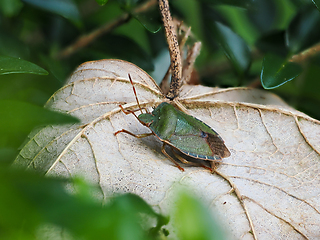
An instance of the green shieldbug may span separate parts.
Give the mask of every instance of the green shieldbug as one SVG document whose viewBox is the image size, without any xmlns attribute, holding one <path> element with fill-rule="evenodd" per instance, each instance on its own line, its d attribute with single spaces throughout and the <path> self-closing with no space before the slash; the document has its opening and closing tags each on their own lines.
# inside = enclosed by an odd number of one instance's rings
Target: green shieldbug
<svg viewBox="0 0 320 240">
<path fill-rule="evenodd" d="M 214 166 L 214 162 L 221 161 L 222 158 L 230 157 L 230 153 L 219 134 L 206 124 L 198 119 L 178 110 L 172 105 L 166 102 L 163 102 L 159 105 L 150 113 L 144 107 L 145 113 L 142 112 L 130 74 L 129 73 L 129 78 L 132 85 L 133 89 L 139 109 L 133 110 L 125 110 L 120 104 L 119 106 L 125 114 L 133 114 L 141 124 L 149 128 L 153 132 L 149 133 L 141 134 L 136 135 L 124 129 L 118 131 L 113 134 L 116 135 L 121 132 L 126 133 L 138 138 L 141 138 L 154 135 L 163 143 L 161 150 L 165 156 L 167 156 L 181 171 L 185 170 L 165 151 L 165 146 L 168 145 L 172 148 L 174 154 L 181 162 L 191 164 L 197 165 L 208 168 L 199 163 L 190 162 L 180 155 L 175 152 L 175 150 L 183 155 L 202 160 L 207 160 L 211 162 L 211 168 L 208 169 L 213 170 Z M 135 112 L 141 110 L 141 113 L 138 117 Z"/>
</svg>

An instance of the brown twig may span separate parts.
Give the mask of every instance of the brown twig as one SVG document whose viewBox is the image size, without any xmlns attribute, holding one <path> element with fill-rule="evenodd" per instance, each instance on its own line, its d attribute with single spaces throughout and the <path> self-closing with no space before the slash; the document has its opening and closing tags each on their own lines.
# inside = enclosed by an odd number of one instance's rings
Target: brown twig
<svg viewBox="0 0 320 240">
<path fill-rule="evenodd" d="M 130 20 L 131 16 L 127 13 L 125 13 L 120 16 L 112 21 L 111 21 L 87 34 L 80 37 L 73 43 L 58 53 L 56 57 L 58 59 L 66 58 L 70 56 L 80 49 L 88 45 L 96 39 L 102 35 L 110 32 L 117 27 L 125 23 Z M 140 13 L 146 11 L 151 7 L 155 5 L 158 2 L 155 0 L 151 0 L 135 8 L 132 12 L 135 13 Z"/>
<path fill-rule="evenodd" d="M 185 84 L 189 83 L 192 73 L 194 69 L 194 64 L 196 59 L 200 53 L 201 47 L 201 42 L 197 42 L 189 49 L 188 54 L 183 67 L 182 76 L 182 83 Z"/>
<path fill-rule="evenodd" d="M 298 63 L 303 61 L 316 55 L 320 53 L 320 43 L 313 46 L 302 52 L 292 56 L 290 60 L 289 61 Z"/>
<path fill-rule="evenodd" d="M 166 34 L 167 42 L 168 42 L 171 61 L 171 72 L 172 72 L 170 88 L 168 93 L 166 97 L 172 100 L 176 97 L 178 96 L 179 90 L 181 85 L 182 67 L 182 62 L 176 32 L 175 27 L 173 23 L 169 8 L 168 0 L 158 0 L 159 2 L 159 7 L 162 17 Z"/>
<path fill-rule="evenodd" d="M 178 38 L 179 48 L 181 56 L 182 62 L 183 62 L 184 57 L 183 56 L 183 49 L 189 36 L 192 36 L 191 27 L 186 27 L 182 22 L 175 18 L 173 18 L 173 22 L 177 35 L 178 33 Z M 160 87 L 163 93 L 166 95 L 168 94 L 170 87 L 171 65 L 160 83 Z M 182 71 L 182 80 L 184 77 L 183 73 L 184 71 L 183 69 Z M 182 34 L 182 30 L 185 33 L 183 34 Z M 183 66 L 184 69 L 184 63 L 182 63 Z M 183 84 L 183 81 L 181 81 L 181 84 Z M 182 35 L 183 36 L 181 38 L 180 35 Z"/>
</svg>

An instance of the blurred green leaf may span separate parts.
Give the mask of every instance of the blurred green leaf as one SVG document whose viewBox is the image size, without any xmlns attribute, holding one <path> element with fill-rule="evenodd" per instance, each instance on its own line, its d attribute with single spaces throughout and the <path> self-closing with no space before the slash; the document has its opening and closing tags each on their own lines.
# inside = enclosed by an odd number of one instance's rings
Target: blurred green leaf
<svg viewBox="0 0 320 240">
<path fill-rule="evenodd" d="M 17 15 L 21 9 L 23 5 L 21 1 L 19 0 L 1 0 L 0 3 L 0 13 L 1 11 L 3 15 L 7 17 L 11 17 Z"/>
<path fill-rule="evenodd" d="M 15 148 L 5 147 L 4 148 L 0 148 L 0 168 L 6 166 L 6 167 L 10 165 L 13 161 L 17 155 L 18 153 L 18 152 Z"/>
<path fill-rule="evenodd" d="M 257 42 L 256 43 L 257 48 L 261 51 L 265 53 L 271 52 L 281 56 L 285 57 L 288 55 L 288 51 L 285 44 L 285 31 L 283 30 L 277 30 L 268 33 L 259 38 Z"/>
<path fill-rule="evenodd" d="M 260 1 L 255 1 L 252 7 L 253 8 L 249 8 L 249 17 L 252 23 L 259 31 L 263 33 L 264 32 L 269 31 L 273 28 L 272 27 L 277 20 L 278 17 L 276 13 L 277 9 L 277 0 L 258 0 Z M 266 22 L 265 19 L 269 19 Z"/>
<path fill-rule="evenodd" d="M 153 9 L 146 12 L 138 13 L 133 13 L 133 15 L 146 29 L 152 33 L 156 33 L 160 30 L 162 25 L 161 18 L 159 12 L 160 11 L 156 8 L 153 8 Z"/>
<path fill-rule="evenodd" d="M 246 8 L 250 7 L 254 2 L 254 0 L 244 0 L 240 1 L 236 0 L 202 0 L 200 1 L 208 4 L 221 5 L 230 5 L 230 6 Z"/>
<path fill-rule="evenodd" d="M 30 52 L 28 46 L 24 43 L 16 36 L 9 32 L 3 27 L 0 24 L 0 55 L 9 56 L 19 58 L 29 58 L 30 54 Z"/>
<path fill-rule="evenodd" d="M 46 55 L 41 55 L 40 58 L 42 62 L 42 63 L 48 70 L 60 83 L 64 83 L 65 79 L 67 78 L 68 74 L 68 73 L 72 70 L 68 68 L 68 64 L 66 64 L 66 62 L 62 60 L 58 60 Z"/>
<path fill-rule="evenodd" d="M 27 74 L 7 74 L 3 75 L 0 75 L 0 99 L 12 99 L 25 102 L 28 102 L 39 106 L 43 106 L 54 91 L 61 87 L 61 83 L 59 84 L 52 74 L 45 76 L 41 75 Z"/>
<path fill-rule="evenodd" d="M 117 0 L 118 3 L 121 7 L 122 8 L 127 11 L 128 11 L 135 7 L 139 1 L 140 0 Z"/>
<path fill-rule="evenodd" d="M 290 51 L 294 54 L 299 52 L 307 48 L 320 41 L 320 33 L 319 29 L 320 23 L 320 15 L 318 10 L 313 7 L 306 7 L 301 9 L 291 22 L 288 28 L 286 33 L 287 45 Z"/>
<path fill-rule="evenodd" d="M 102 6 L 106 4 L 108 1 L 109 0 L 96 0 L 97 3 Z"/>
<path fill-rule="evenodd" d="M 249 48 L 242 38 L 231 30 L 230 28 L 218 22 L 217 21 L 215 25 L 216 27 L 216 36 L 226 55 L 233 65 L 236 71 L 239 75 L 243 75 L 248 69 L 251 63 L 251 57 Z"/>
<path fill-rule="evenodd" d="M 20 59 L 6 56 L 0 56 L 0 75 L 3 74 L 22 73 L 26 73 L 42 75 L 47 75 L 48 73 L 47 71 L 36 65 L 32 63 L 25 60 Z"/>
<path fill-rule="evenodd" d="M 134 41 L 130 38 L 118 35 L 109 35 L 102 38 L 102 40 L 94 46 L 95 54 L 94 58 L 119 58 L 133 63 L 137 65 L 143 69 L 147 71 L 153 71 L 154 69 L 153 61 L 150 55 L 143 49 Z"/>
<path fill-rule="evenodd" d="M 282 85 L 287 82 L 292 80 L 298 76 L 302 71 L 302 68 L 297 64 L 292 62 L 288 62 L 286 59 L 281 57 L 274 54 L 267 54 L 264 59 L 261 72 L 261 80 L 262 86 L 266 89 L 271 89 L 276 88 Z"/>
<path fill-rule="evenodd" d="M 202 240 L 222 240 L 226 239 L 220 227 L 216 221 L 210 214 L 207 208 L 202 205 L 202 203 L 189 194 L 181 193 L 176 203 L 176 208 L 174 212 L 175 220 L 175 227 L 178 232 L 178 239 L 183 240 L 195 240 L 193 239 Z"/>
<path fill-rule="evenodd" d="M 63 114 L 58 112 L 54 112 L 44 108 L 24 102 L 11 100 L 0 100 L 0 109 L 1 113 L 0 118 L 0 132 L 2 133 L 0 136 L 0 146 L 12 145 L 12 141 L 22 141 L 26 134 L 30 132 L 34 127 L 42 125 L 53 124 L 59 124 L 74 123 L 79 121 L 79 120 L 69 115 Z"/>
<path fill-rule="evenodd" d="M 74 23 L 77 27 L 81 26 L 80 14 L 77 6 L 74 2 L 73 0 L 22 0 L 25 2 L 39 8 L 50 12 L 56 14 L 60 15 Z"/>
<path fill-rule="evenodd" d="M 157 223 L 161 222 L 164 223 L 166 218 L 156 213 L 144 200 L 137 196 L 132 194 L 126 194 L 112 199 L 110 203 L 103 206 L 90 196 L 93 190 L 98 191 L 95 187 L 90 186 L 79 180 L 74 180 L 73 183 L 77 193 L 71 195 L 66 190 L 64 185 L 70 181 L 62 179 L 53 178 L 36 175 L 29 172 L 4 168 L 0 168 L 0 230 L 0 239 L 37 239 L 38 229 L 46 224 L 52 224 L 48 226 L 56 226 L 56 230 L 62 229 L 77 239 L 91 239 L 138 240 L 155 239 L 148 236 L 147 229 L 151 227 L 150 218 L 155 219 Z M 147 218 L 143 221 L 142 214 Z"/>
</svg>

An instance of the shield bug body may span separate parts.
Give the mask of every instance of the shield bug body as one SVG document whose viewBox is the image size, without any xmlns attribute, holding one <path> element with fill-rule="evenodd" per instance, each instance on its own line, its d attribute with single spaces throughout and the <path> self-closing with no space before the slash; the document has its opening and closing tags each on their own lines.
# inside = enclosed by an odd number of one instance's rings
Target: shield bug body
<svg viewBox="0 0 320 240">
<path fill-rule="evenodd" d="M 125 114 L 133 114 L 141 124 L 149 128 L 153 132 L 142 134 L 134 134 L 124 129 L 118 131 L 114 133 L 116 135 L 121 132 L 126 133 L 138 138 L 146 137 L 154 134 L 163 144 L 161 149 L 164 155 L 168 157 L 181 171 L 185 170 L 177 163 L 175 159 L 166 152 L 165 147 L 167 144 L 171 147 L 174 154 L 181 162 L 209 168 L 199 163 L 190 162 L 176 152 L 178 152 L 195 159 L 206 160 L 211 162 L 211 168 L 208 169 L 213 171 L 214 163 L 219 161 L 223 158 L 229 157 L 230 153 L 221 137 L 213 129 L 203 122 L 198 119 L 178 110 L 172 105 L 166 102 L 163 102 L 150 113 L 145 109 L 146 113 L 142 112 L 131 77 L 129 76 L 130 82 L 131 82 L 139 109 L 133 111 L 124 109 L 120 104 L 119 106 Z M 141 110 L 141 113 L 138 117 L 135 112 Z"/>
</svg>

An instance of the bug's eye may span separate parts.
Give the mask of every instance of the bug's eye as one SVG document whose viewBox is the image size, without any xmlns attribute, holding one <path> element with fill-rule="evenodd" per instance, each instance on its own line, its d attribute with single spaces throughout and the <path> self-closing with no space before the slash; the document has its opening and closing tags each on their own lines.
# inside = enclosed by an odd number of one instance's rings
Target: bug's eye
<svg viewBox="0 0 320 240">
<path fill-rule="evenodd" d="M 203 138 L 207 138 L 208 136 L 209 135 L 205 132 L 201 131 L 201 137 Z"/>
</svg>

